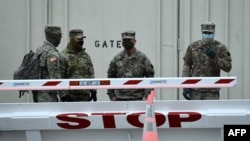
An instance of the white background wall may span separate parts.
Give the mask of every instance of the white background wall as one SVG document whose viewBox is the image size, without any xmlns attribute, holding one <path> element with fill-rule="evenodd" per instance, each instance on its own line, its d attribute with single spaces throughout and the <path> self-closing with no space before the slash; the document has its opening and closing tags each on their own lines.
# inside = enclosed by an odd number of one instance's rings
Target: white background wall
<svg viewBox="0 0 250 141">
<path fill-rule="evenodd" d="M 31 49 L 35 49 L 43 43 L 44 39 L 44 25 L 49 24 L 61 26 L 64 33 L 61 43 L 58 48 L 59 51 L 66 47 L 68 40 L 68 31 L 73 28 L 82 28 L 87 37 L 84 46 L 92 58 L 97 78 L 105 78 L 109 63 L 113 56 L 123 49 L 120 43 L 118 44 L 121 38 L 121 33 L 125 30 L 136 30 L 137 43 L 136 47 L 147 55 L 151 60 L 154 65 L 156 72 L 155 77 L 180 77 L 183 63 L 182 58 L 185 52 L 186 47 L 193 41 L 201 38 L 200 25 L 203 22 L 209 20 L 216 24 L 216 33 L 215 38 L 225 44 L 230 51 L 233 59 L 233 67 L 230 73 L 222 73 L 222 76 L 237 76 L 237 86 L 234 88 L 223 88 L 221 92 L 221 99 L 250 99 L 249 90 L 250 79 L 249 76 L 250 67 L 249 63 L 250 25 L 250 0 L 148 0 L 0 0 L 0 34 L 1 47 L 0 58 L 0 80 L 11 79 L 14 71 L 20 64 L 24 54 Z M 181 89 L 157 89 L 157 99 L 162 100 L 170 100 L 183 99 Z M 25 96 L 19 99 L 17 91 L 0 91 L 0 102 L 23 102 L 30 101 L 30 96 Z M 105 89 L 98 91 L 98 100 L 108 100 Z M 101 44 L 98 48 L 95 44 L 96 40 Z"/>
</svg>

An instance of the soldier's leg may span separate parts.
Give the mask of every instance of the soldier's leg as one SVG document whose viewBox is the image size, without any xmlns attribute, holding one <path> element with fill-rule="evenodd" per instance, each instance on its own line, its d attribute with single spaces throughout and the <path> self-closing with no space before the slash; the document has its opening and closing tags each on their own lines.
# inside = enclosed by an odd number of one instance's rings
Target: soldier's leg
<svg viewBox="0 0 250 141">
<path fill-rule="evenodd" d="M 219 100 L 219 92 L 211 92 L 207 93 L 204 93 L 202 96 L 202 100 Z"/>
<path fill-rule="evenodd" d="M 49 94 L 49 102 L 58 102 L 59 100 L 58 101 L 58 96 L 56 91 L 50 91 Z"/>
<path fill-rule="evenodd" d="M 49 97 L 48 91 L 38 91 L 37 96 L 37 102 L 50 102 L 50 95 Z"/>
<path fill-rule="evenodd" d="M 90 101 L 90 94 L 86 93 L 82 93 L 80 94 L 73 94 L 71 95 L 73 100 L 76 102 L 82 101 L 86 101 L 84 102 Z"/>
<path fill-rule="evenodd" d="M 202 94 L 198 91 L 193 90 L 190 95 L 190 99 L 191 98 L 190 100 L 202 100 L 201 99 Z"/>
</svg>

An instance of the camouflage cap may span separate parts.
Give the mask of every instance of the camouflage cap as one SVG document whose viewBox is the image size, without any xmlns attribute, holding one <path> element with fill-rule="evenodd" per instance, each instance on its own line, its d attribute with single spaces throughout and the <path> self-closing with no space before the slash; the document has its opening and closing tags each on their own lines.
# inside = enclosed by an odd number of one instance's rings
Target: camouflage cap
<svg viewBox="0 0 250 141">
<path fill-rule="evenodd" d="M 54 26 L 49 25 L 45 26 L 45 32 L 57 32 L 61 33 L 61 27 L 57 26 Z"/>
<path fill-rule="evenodd" d="M 121 34 L 123 40 L 124 39 L 134 39 L 135 37 L 135 31 L 126 31 Z"/>
<path fill-rule="evenodd" d="M 69 36 L 69 37 L 82 38 L 86 38 L 86 36 L 84 36 L 83 31 L 80 29 L 72 29 L 71 31 L 70 29 Z"/>
<path fill-rule="evenodd" d="M 201 24 L 201 31 L 204 32 L 215 32 L 215 24 L 211 22 L 205 22 Z"/>
</svg>

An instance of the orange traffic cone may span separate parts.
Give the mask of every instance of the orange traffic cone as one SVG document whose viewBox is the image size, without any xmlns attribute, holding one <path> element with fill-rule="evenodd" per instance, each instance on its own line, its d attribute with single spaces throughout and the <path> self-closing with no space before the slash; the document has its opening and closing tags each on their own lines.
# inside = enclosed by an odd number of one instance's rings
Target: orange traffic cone
<svg viewBox="0 0 250 141">
<path fill-rule="evenodd" d="M 151 92 L 147 99 L 146 112 L 145 116 L 145 120 L 144 124 L 143 131 L 142 141 L 158 141 L 158 134 L 156 124 L 154 109 L 153 100 L 155 95 L 154 91 L 151 91 Z"/>
</svg>

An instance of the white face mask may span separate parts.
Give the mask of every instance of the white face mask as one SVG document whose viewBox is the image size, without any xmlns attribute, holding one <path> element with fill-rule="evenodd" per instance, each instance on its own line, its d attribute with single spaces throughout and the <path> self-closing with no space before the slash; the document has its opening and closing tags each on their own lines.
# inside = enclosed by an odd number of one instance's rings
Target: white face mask
<svg viewBox="0 0 250 141">
<path fill-rule="evenodd" d="M 212 42 L 214 39 L 214 33 L 210 34 L 208 34 L 202 33 L 202 37 L 203 41 L 208 42 Z"/>
</svg>

